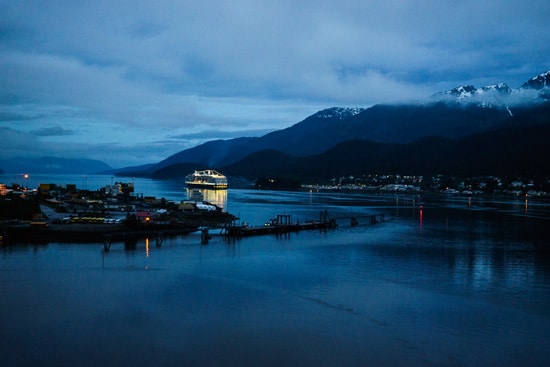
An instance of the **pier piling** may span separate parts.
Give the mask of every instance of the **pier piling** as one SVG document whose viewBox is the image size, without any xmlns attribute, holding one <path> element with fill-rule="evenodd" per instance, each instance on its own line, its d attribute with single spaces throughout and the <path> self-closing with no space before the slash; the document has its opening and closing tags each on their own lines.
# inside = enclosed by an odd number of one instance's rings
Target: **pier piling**
<svg viewBox="0 0 550 367">
<path fill-rule="evenodd" d="M 112 243 L 111 236 L 112 235 L 109 234 L 105 235 L 103 243 L 105 252 L 109 252 Z"/>
<path fill-rule="evenodd" d="M 204 244 L 208 244 L 209 239 L 211 238 L 209 234 L 209 230 L 206 228 L 201 231 L 201 244 L 206 245 Z"/>
</svg>

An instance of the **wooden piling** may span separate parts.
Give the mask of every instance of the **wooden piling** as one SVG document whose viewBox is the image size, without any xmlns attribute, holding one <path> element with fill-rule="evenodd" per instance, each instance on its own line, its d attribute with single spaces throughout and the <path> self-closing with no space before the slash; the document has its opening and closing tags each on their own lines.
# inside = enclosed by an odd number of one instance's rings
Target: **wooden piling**
<svg viewBox="0 0 550 367">
<path fill-rule="evenodd" d="M 104 251 L 109 253 L 112 242 L 110 234 L 106 234 L 104 238 L 103 245 L 104 243 Z"/>
<path fill-rule="evenodd" d="M 211 238 L 209 234 L 209 230 L 206 228 L 201 231 L 201 244 L 205 245 L 208 244 L 209 239 Z"/>
</svg>

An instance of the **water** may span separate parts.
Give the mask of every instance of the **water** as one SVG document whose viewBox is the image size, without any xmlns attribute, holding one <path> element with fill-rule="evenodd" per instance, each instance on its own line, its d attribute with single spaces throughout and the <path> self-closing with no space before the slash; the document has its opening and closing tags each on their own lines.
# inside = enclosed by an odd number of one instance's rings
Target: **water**
<svg viewBox="0 0 550 367">
<path fill-rule="evenodd" d="M 20 245 L 0 248 L 0 363 L 9 366 L 185 365 L 194 366 L 364 366 L 462 366 L 466 365 L 545 366 L 550 356 L 550 255 L 548 239 L 549 202 L 529 198 L 498 200 L 484 198 L 270 192 L 246 190 L 229 190 L 225 199 L 228 211 L 251 223 L 260 225 L 275 214 L 290 214 L 296 220 L 317 219 L 324 209 L 337 218 L 340 228 L 324 232 L 306 231 L 283 236 L 262 236 L 229 241 L 215 235 L 206 246 L 200 244 L 200 234 L 168 238 L 159 248 L 154 241 L 141 240 L 135 249 L 125 249 L 124 243 L 114 243 L 109 253 L 104 253 L 102 244 L 75 244 Z M 136 179 L 136 191 L 177 200 L 186 199 L 181 183 Z M 370 216 L 384 213 L 385 222 L 370 226 Z M 88 177 L 100 185 L 109 177 Z M 350 227 L 350 216 L 356 217 L 360 226 Z"/>
</svg>

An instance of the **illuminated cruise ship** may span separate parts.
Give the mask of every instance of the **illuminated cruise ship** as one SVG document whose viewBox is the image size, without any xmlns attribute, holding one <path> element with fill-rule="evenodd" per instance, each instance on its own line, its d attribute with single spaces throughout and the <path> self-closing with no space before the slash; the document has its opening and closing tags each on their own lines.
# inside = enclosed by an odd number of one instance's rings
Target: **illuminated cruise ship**
<svg viewBox="0 0 550 367">
<path fill-rule="evenodd" d="M 188 187 L 196 188 L 219 189 L 228 189 L 227 177 L 214 170 L 209 169 L 209 170 L 196 171 L 193 173 L 186 176 L 185 182 Z"/>
</svg>

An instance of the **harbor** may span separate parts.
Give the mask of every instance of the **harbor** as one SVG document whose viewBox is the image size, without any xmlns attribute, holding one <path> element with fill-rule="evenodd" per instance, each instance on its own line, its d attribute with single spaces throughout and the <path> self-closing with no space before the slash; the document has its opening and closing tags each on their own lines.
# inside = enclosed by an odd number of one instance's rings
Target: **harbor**
<svg viewBox="0 0 550 367">
<path fill-rule="evenodd" d="M 25 242 L 72 242 L 76 243 L 93 242 L 130 241 L 136 239 L 184 235 L 197 231 L 201 226 L 231 224 L 235 217 L 217 205 L 201 200 L 168 200 L 163 197 L 159 198 L 150 194 L 135 194 L 133 182 L 113 182 L 95 189 L 79 188 L 74 184 L 39 184 L 37 190 L 15 187 L 8 189 L 0 199 L 2 219 L 0 223 L 0 239 L 2 243 Z"/>
<path fill-rule="evenodd" d="M 118 241 L 129 243 L 143 238 L 154 239 L 160 246 L 166 237 L 186 235 L 200 230 L 202 244 L 207 244 L 212 235 L 220 235 L 227 238 L 236 238 L 265 235 L 277 235 L 299 231 L 335 229 L 338 225 L 335 219 L 330 217 L 327 210 L 320 210 L 318 218 L 294 217 L 290 214 L 276 214 L 261 225 L 253 225 L 228 212 L 221 205 L 227 205 L 227 190 L 207 188 L 199 188 L 194 184 L 189 186 L 185 191 L 187 198 L 183 200 L 170 200 L 147 194 L 135 194 L 134 183 L 115 182 L 96 189 L 80 188 L 73 184 L 39 184 L 37 190 L 12 190 L 6 194 L 0 211 L 5 215 L 0 225 L 0 240 L 3 244 L 22 242 L 46 243 L 51 242 L 82 243 L 100 242 L 104 244 L 104 249 L 108 251 L 113 243 Z M 15 214 L 15 209 L 26 208 L 24 213 Z M 204 172 L 211 173 L 210 171 L 202 171 L 198 174 L 204 181 Z M 16 216 L 11 216 L 12 211 Z"/>
<path fill-rule="evenodd" d="M 261 220 L 257 216 L 244 213 L 233 214 L 228 211 L 227 192 L 227 178 L 215 170 L 203 170 L 187 175 L 186 186 L 175 187 L 176 192 L 172 198 L 159 197 L 159 191 L 137 193 L 135 189 L 135 182 L 113 182 L 113 176 L 93 184 L 90 177 L 82 177 L 82 185 L 63 183 L 39 183 L 36 189 L 14 185 L 0 199 L 2 219 L 0 223 L 0 242 L 4 244 L 22 242 L 44 243 L 53 242 L 78 243 L 102 242 L 107 252 L 114 242 L 130 243 L 147 238 L 161 245 L 167 237 L 180 236 L 200 231 L 202 244 L 207 244 L 213 236 L 235 239 L 252 236 L 277 235 L 303 231 L 318 230 L 323 231 L 338 228 L 339 223 L 350 223 L 351 227 L 358 225 L 358 214 L 351 213 L 337 218 L 330 215 L 327 209 L 319 208 L 317 216 L 292 214 L 292 207 L 283 208 L 283 213 L 272 213 Z M 367 217 L 367 223 L 374 224 L 384 221 L 384 214 L 360 214 Z M 139 179 L 139 185 L 143 187 L 143 181 Z M 263 196 L 264 192 L 258 191 L 259 196 Z"/>
</svg>

